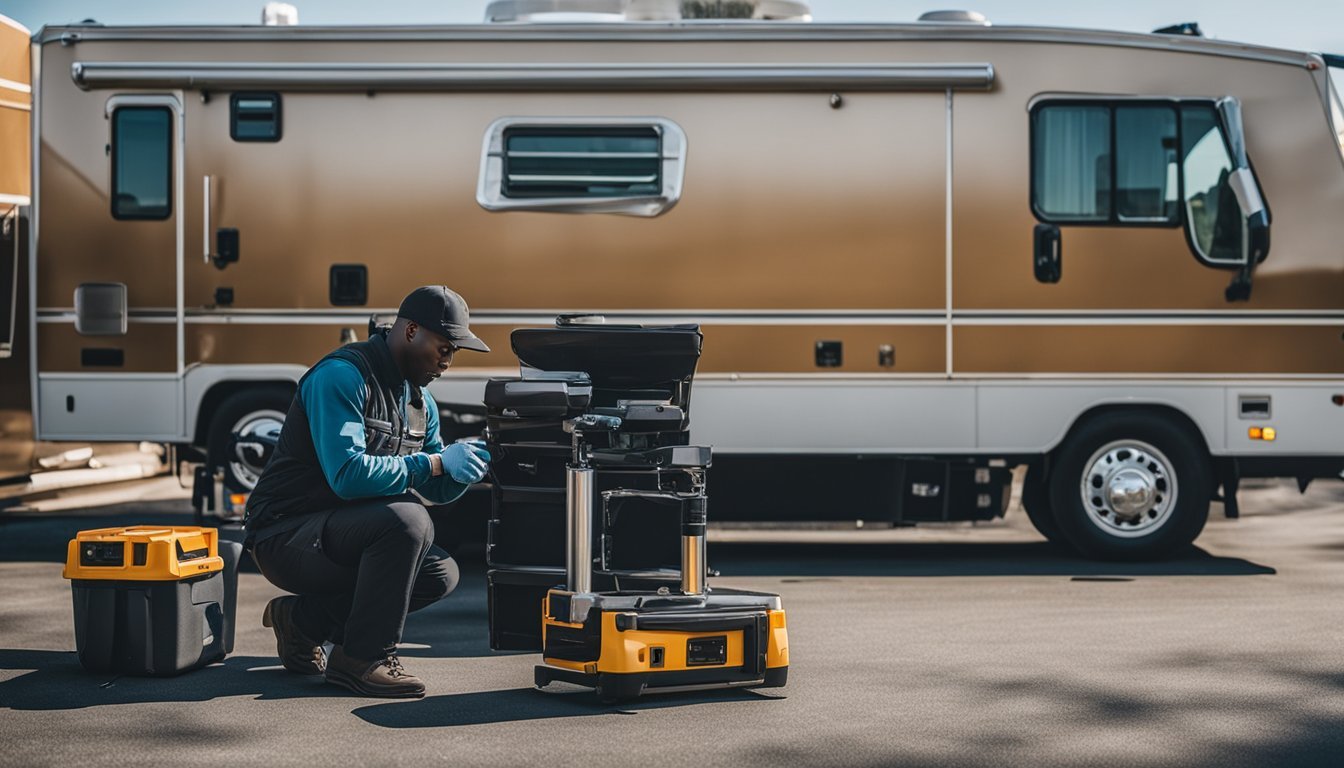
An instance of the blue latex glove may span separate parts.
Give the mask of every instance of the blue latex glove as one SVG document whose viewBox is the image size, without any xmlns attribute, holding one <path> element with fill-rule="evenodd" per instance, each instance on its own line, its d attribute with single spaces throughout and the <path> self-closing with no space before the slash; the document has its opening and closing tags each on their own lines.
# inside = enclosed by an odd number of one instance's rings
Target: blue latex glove
<svg viewBox="0 0 1344 768">
<path fill-rule="evenodd" d="M 458 482 L 468 484 L 479 482 L 486 476 L 491 456 L 485 447 L 485 442 L 478 440 L 458 442 L 447 445 L 441 452 L 445 472 Z"/>
</svg>

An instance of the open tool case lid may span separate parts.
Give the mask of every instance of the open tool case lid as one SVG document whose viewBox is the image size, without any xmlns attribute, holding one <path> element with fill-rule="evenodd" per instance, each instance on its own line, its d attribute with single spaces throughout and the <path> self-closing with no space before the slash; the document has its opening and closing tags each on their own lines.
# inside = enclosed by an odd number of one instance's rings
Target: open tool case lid
<svg viewBox="0 0 1344 768">
<path fill-rule="evenodd" d="M 627 431 L 685 430 L 690 385 L 701 350 L 702 336 L 697 326 L 570 325 L 563 316 L 554 328 L 518 329 L 511 334 L 511 346 L 523 366 L 524 376 L 519 379 L 492 379 L 486 384 L 485 401 L 489 413 L 503 419 L 530 421 L 571 418 L 585 412 L 616 414 L 625 419 Z M 495 426 L 508 428 L 503 421 Z"/>
<path fill-rule="evenodd" d="M 566 325 L 562 317 L 555 328 L 517 329 L 511 335 L 512 349 L 524 366 L 541 371 L 581 371 L 587 374 L 596 389 L 648 389 L 665 387 L 668 383 L 688 381 L 693 375 L 701 352 L 703 338 L 697 325 L 653 326 L 625 325 Z"/>
</svg>

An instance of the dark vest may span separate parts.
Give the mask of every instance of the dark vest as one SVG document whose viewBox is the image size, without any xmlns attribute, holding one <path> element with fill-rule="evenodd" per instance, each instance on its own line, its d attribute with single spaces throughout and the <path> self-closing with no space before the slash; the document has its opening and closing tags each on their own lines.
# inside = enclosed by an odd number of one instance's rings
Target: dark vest
<svg viewBox="0 0 1344 768">
<path fill-rule="evenodd" d="M 311 368 L 300 381 L 299 388 L 288 410 L 277 446 L 247 502 L 246 526 L 252 532 L 281 518 L 290 518 L 330 509 L 349 503 L 332 490 L 320 466 L 309 422 L 302 401 L 302 385 L 313 372 Z M 407 385 L 397 368 L 383 336 L 377 335 L 367 341 L 348 344 L 327 355 L 318 365 L 332 358 L 352 362 L 363 375 L 366 398 L 363 414 L 365 428 L 366 454 L 373 456 L 409 455 L 421 450 L 426 440 L 426 411 L 419 387 L 412 385 L 404 419 L 400 407 L 400 396 Z"/>
</svg>

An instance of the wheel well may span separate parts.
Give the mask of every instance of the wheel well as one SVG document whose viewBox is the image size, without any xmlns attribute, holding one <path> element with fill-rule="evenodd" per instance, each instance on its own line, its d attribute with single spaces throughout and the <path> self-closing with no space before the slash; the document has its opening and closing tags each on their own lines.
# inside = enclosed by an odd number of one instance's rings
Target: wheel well
<svg viewBox="0 0 1344 768">
<path fill-rule="evenodd" d="M 256 380 L 233 380 L 220 382 L 210 387 L 202 398 L 196 417 L 193 442 L 196 446 L 206 446 L 208 439 L 208 431 L 211 420 L 221 403 L 236 393 L 248 390 L 270 387 L 283 388 L 292 394 L 296 388 L 295 381 L 283 379 L 274 380 L 266 379 Z"/>
<path fill-rule="evenodd" d="M 1208 443 L 1202 431 L 1190 416 L 1183 411 L 1170 405 L 1157 403 L 1125 403 L 1123 404 L 1107 404 L 1092 407 L 1078 416 L 1070 426 L 1060 444 L 1064 443 L 1084 424 L 1103 415 L 1119 412 L 1130 413 L 1151 413 L 1177 424 L 1189 434 L 1198 440 L 1206 455 L 1211 455 Z M 1058 444 L 1050 453 L 1058 449 Z"/>
</svg>

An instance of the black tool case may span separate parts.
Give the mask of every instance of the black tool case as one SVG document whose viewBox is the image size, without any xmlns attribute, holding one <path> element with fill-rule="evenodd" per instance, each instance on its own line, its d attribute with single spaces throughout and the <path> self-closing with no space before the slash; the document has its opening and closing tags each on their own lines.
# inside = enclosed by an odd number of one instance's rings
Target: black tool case
<svg viewBox="0 0 1344 768">
<path fill-rule="evenodd" d="M 485 397 L 493 486 L 487 548 L 491 648 L 498 650 L 542 650 L 541 609 L 547 590 L 565 582 L 566 468 L 573 447 L 563 422 L 585 414 L 618 415 L 625 425 L 606 447 L 634 453 L 689 444 L 690 385 L 703 339 L 697 326 L 582 325 L 561 318 L 553 328 L 520 329 L 511 334 L 512 349 L 521 361 L 522 376 L 488 381 Z M 597 468 L 594 485 L 595 508 L 603 511 L 593 529 L 593 584 L 599 590 L 656 590 L 661 587 L 675 588 L 679 582 L 680 507 L 653 500 L 629 497 L 602 508 L 599 495 L 612 488 L 640 488 L 656 480 L 646 471 L 632 471 L 615 463 Z"/>
</svg>

